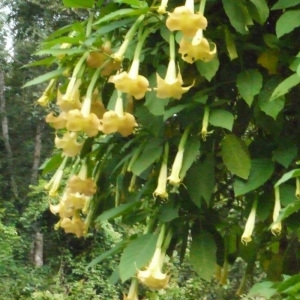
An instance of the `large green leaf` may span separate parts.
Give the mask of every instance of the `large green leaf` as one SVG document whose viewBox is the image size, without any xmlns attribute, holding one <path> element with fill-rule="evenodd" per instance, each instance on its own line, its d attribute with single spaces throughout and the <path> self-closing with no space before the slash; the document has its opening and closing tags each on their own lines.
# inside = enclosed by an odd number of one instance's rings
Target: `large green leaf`
<svg viewBox="0 0 300 300">
<path fill-rule="evenodd" d="M 221 144 L 222 150 L 222 155 L 223 161 L 228 170 L 232 173 L 244 179 L 247 179 L 249 175 L 251 166 L 251 162 L 249 154 L 247 147 L 244 142 L 233 134 L 228 134 L 230 135 L 226 135 Z"/>
<path fill-rule="evenodd" d="M 204 77 L 210 82 L 215 75 L 219 68 L 219 60 L 217 54 L 212 61 L 209 62 L 197 61 L 196 64 L 198 70 L 200 74 Z"/>
<path fill-rule="evenodd" d="M 299 177 L 300 175 L 300 169 L 296 169 L 292 170 L 286 173 L 278 180 L 274 186 L 276 187 L 292 178 Z"/>
<path fill-rule="evenodd" d="M 39 170 L 42 170 L 42 175 L 44 175 L 52 171 L 57 169 L 61 164 L 63 160 L 63 157 L 61 153 L 59 153 L 54 155 L 50 158 L 45 160 L 45 161 L 39 168 Z"/>
<path fill-rule="evenodd" d="M 213 191 L 215 183 L 214 166 L 214 157 L 210 154 L 208 154 L 203 161 L 198 161 L 194 164 L 192 166 L 187 173 L 186 177 L 184 182 L 187 188 L 189 194 L 193 202 L 199 207 L 201 207 L 201 198 L 203 197 L 207 203 L 210 201 Z"/>
<path fill-rule="evenodd" d="M 141 153 L 133 164 L 131 170 L 135 175 L 139 176 L 144 171 L 160 157 L 162 153 L 163 149 L 163 145 L 161 140 L 157 139 L 152 139 L 147 143 L 145 147 L 142 151 Z"/>
<path fill-rule="evenodd" d="M 288 167 L 296 156 L 298 152 L 298 149 L 296 145 L 292 143 L 288 142 L 285 142 L 281 144 L 280 147 L 273 152 L 273 159 L 282 165 L 286 168 L 288 168 Z"/>
<path fill-rule="evenodd" d="M 235 195 L 236 196 L 242 195 L 254 190 L 262 185 L 270 178 L 274 171 L 274 164 L 271 160 L 267 159 L 255 159 L 251 161 L 251 167 L 249 177 L 247 181 L 237 178 L 236 178 L 233 185 L 234 189 Z"/>
<path fill-rule="evenodd" d="M 284 95 L 289 92 L 290 89 L 294 87 L 300 83 L 300 76 L 296 73 L 283 80 L 277 87 L 276 87 L 271 96 L 270 101 L 272 101 L 277 98 Z"/>
<path fill-rule="evenodd" d="M 147 263 L 149 263 L 154 253 L 158 236 L 150 233 L 148 233 L 137 238 L 130 243 L 124 250 L 121 257 L 119 267 L 120 277 L 123 282 L 127 280 L 136 274 L 137 270 L 145 267 Z"/>
<path fill-rule="evenodd" d="M 263 24 L 265 23 L 269 15 L 269 8 L 267 3 L 266 0 L 250 0 L 248 7 L 252 17 L 253 17 L 258 23 Z M 249 4 L 252 3 L 255 9 Z"/>
<path fill-rule="evenodd" d="M 276 34 L 278 38 L 279 38 L 286 34 L 291 32 L 292 31 L 296 28 L 300 26 L 300 10 L 290 10 L 283 13 L 278 20 L 276 24 Z"/>
<path fill-rule="evenodd" d="M 300 0 L 280 0 L 270 9 L 274 10 L 279 9 L 283 9 L 299 5 L 300 4 Z"/>
<path fill-rule="evenodd" d="M 234 117 L 232 113 L 225 110 L 219 109 L 214 109 L 216 110 L 211 110 L 209 116 L 209 123 L 214 126 L 224 128 L 229 130 L 230 132 L 232 129 L 234 121 Z"/>
<path fill-rule="evenodd" d="M 198 274 L 202 278 L 210 282 L 214 274 L 216 265 L 216 246 L 215 241 L 212 235 L 206 231 L 201 231 L 200 234 L 198 233 L 192 236 L 192 240 L 190 254 L 190 262 L 193 268 Z"/>
<path fill-rule="evenodd" d="M 200 148 L 200 144 L 199 137 L 197 136 L 192 136 L 187 140 L 185 148 L 183 161 L 182 166 L 180 172 L 180 177 L 182 180 L 185 176 L 187 171 L 191 166 L 196 159 L 199 154 L 200 154 L 199 150 Z"/>
<path fill-rule="evenodd" d="M 250 290 L 247 296 L 250 297 L 263 297 L 263 299 L 269 299 L 276 293 L 276 289 L 272 286 L 274 286 L 274 283 L 269 281 L 263 281 L 265 282 L 260 282 L 255 284 Z"/>
<path fill-rule="evenodd" d="M 63 0 L 63 3 L 65 7 L 78 8 L 92 8 L 94 5 L 95 0 Z"/>
<path fill-rule="evenodd" d="M 279 222 L 287 218 L 294 213 L 300 211 L 300 201 L 298 200 L 297 200 L 292 203 L 288 204 L 285 208 L 281 209 L 281 210 L 278 217 L 276 221 Z"/>
<path fill-rule="evenodd" d="M 252 103 L 255 95 L 259 94 L 260 91 L 262 87 L 263 80 L 262 76 L 258 70 L 252 69 L 244 71 L 238 75 L 237 80 L 237 87 L 242 97 L 247 103 L 250 107 Z"/>
<path fill-rule="evenodd" d="M 57 77 L 63 73 L 64 71 L 64 69 L 59 68 L 59 69 L 49 72 L 40 76 L 26 83 L 23 87 L 23 88 L 38 84 L 49 80 L 53 78 Z"/>
<path fill-rule="evenodd" d="M 226 13 L 229 19 L 231 24 L 236 30 L 242 34 L 247 34 L 249 30 L 248 27 L 249 25 L 253 25 L 253 22 L 251 18 L 247 8 L 242 0 L 222 0 L 223 6 Z"/>
<path fill-rule="evenodd" d="M 115 246 L 98 256 L 90 262 L 87 266 L 87 268 L 93 267 L 95 265 L 102 262 L 104 260 L 119 252 L 124 249 L 124 248 L 128 243 L 130 241 L 126 240 L 123 240 L 115 245 Z"/>
<path fill-rule="evenodd" d="M 118 217 L 130 211 L 137 205 L 141 202 L 138 201 L 134 201 L 124 204 L 122 204 L 118 206 L 111 209 L 107 210 L 100 215 L 95 221 L 96 222 L 103 222 L 110 219 Z"/>
</svg>

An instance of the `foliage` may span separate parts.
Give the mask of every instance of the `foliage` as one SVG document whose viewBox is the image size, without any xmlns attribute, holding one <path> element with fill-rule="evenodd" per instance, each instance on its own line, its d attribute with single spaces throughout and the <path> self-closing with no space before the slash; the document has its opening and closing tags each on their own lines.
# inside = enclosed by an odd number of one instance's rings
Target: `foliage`
<svg viewBox="0 0 300 300">
<path fill-rule="evenodd" d="M 228 265 L 240 256 L 248 265 L 236 294 L 244 293 L 247 280 L 258 260 L 270 281 L 281 281 L 283 273 L 292 276 L 299 273 L 299 217 L 300 178 L 297 167 L 299 156 L 299 112 L 297 103 L 300 83 L 298 43 L 299 37 L 299 1 L 213 1 L 170 1 L 159 3 L 147 1 L 100 1 L 64 0 L 66 8 L 88 9 L 89 15 L 53 32 L 34 54 L 42 58 L 30 65 L 49 68 L 46 73 L 28 82 L 25 86 L 30 87 L 50 80 L 38 103 L 45 107 L 48 113 L 45 121 L 56 129 L 56 154 L 43 166 L 45 170 L 56 170 L 48 185 L 49 193 L 53 198 L 50 210 L 61 218 L 57 225 L 80 238 L 95 226 L 100 229 L 104 222 L 118 220 L 127 228 L 144 228 L 144 232 L 129 230 L 115 250 L 122 252 L 117 276 L 124 282 L 136 275 L 143 284 L 159 289 L 166 288 L 169 278 L 162 264 L 166 256 L 176 250 L 182 262 L 190 245 L 189 261 L 201 278 L 209 281 L 214 273 L 212 267 L 227 273 Z M 290 279 L 270 288 L 286 294 L 288 287 L 297 292 L 297 284 L 282 288 Z M 181 19 L 184 9 L 195 23 Z M 111 249 L 94 263 L 113 253 Z"/>
</svg>

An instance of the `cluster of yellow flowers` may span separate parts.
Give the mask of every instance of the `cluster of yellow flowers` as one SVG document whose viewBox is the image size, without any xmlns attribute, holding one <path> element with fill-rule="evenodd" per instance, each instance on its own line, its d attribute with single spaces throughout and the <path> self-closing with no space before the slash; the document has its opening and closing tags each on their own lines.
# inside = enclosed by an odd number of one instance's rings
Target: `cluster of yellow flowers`
<svg viewBox="0 0 300 300">
<path fill-rule="evenodd" d="M 203 14 L 205 1 L 201 2 L 199 12 L 194 12 L 194 1 L 187 0 L 183 6 L 176 7 L 172 13 L 167 11 L 167 1 L 162 1 L 157 10 L 159 17 L 167 13 L 165 20 L 166 27 L 169 31 L 169 47 L 170 55 L 166 73 L 164 78 L 156 73 L 156 86 L 151 88 L 148 79 L 139 73 L 140 62 L 143 45 L 152 28 L 143 27 L 143 21 L 147 15 L 140 15 L 125 36 L 122 43 L 116 52 L 111 51 L 111 41 L 105 40 L 100 49 L 85 52 L 76 65 L 64 93 L 60 92 L 64 88 L 58 88 L 57 93 L 56 106 L 60 113 L 50 112 L 45 119 L 57 132 L 55 139 L 55 144 L 58 149 L 62 149 L 64 159 L 61 165 L 47 186 L 50 196 L 59 197 L 60 201 L 55 205 L 50 205 L 51 212 L 58 215 L 60 219 L 56 226 L 64 229 L 66 233 L 74 233 L 78 238 L 86 234 L 88 225 L 84 217 L 88 212 L 90 200 L 96 192 L 95 178 L 87 178 L 87 166 L 83 161 L 81 168 L 77 175 L 72 174 L 68 180 L 61 197 L 57 194 L 63 177 L 63 171 L 68 159 L 76 157 L 81 151 L 86 137 L 95 137 L 101 132 L 106 135 L 118 132 L 124 137 L 133 134 L 138 124 L 131 110 L 126 111 L 124 102 L 133 103 L 133 99 L 140 100 L 144 98 L 146 93 L 151 90 L 155 91 L 157 98 L 162 99 L 174 98 L 178 100 L 193 87 L 194 83 L 185 87 L 176 56 L 176 49 L 175 30 L 180 39 L 178 51 L 183 61 L 191 64 L 198 60 L 207 62 L 213 59 L 216 53 L 216 45 L 205 40 L 203 33 L 207 26 L 207 21 Z M 137 277 L 140 282 L 153 289 L 161 289 L 166 287 L 170 276 L 162 272 L 166 249 L 171 237 L 170 233 L 166 234 L 163 225 L 154 255 L 147 269 L 137 271 Z M 153 194 L 163 199 L 168 197 L 167 187 L 168 183 L 174 186 L 178 186 L 182 180 L 180 176 L 186 143 L 190 130 L 188 126 L 182 136 L 174 162 L 168 177 L 168 166 L 169 146 L 166 141 L 157 187 Z M 116 91 L 116 97 L 114 109 L 106 111 L 99 92 L 101 86 L 108 82 L 114 84 Z M 137 43 L 129 71 L 123 69 L 122 62 L 128 47 L 138 32 Z M 48 104 L 50 91 L 55 88 L 56 80 L 52 79 L 38 103 L 44 107 Z M 134 279 L 129 294 L 124 299 L 137 299 L 137 281 Z M 86 71 L 93 74 L 89 82 L 84 82 L 84 75 Z"/>
</svg>

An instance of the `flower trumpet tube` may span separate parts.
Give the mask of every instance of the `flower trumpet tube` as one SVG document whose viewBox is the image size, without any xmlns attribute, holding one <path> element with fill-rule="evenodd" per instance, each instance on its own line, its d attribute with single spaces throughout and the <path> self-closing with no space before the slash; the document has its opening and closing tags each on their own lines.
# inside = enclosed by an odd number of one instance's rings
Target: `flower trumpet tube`
<svg viewBox="0 0 300 300">
<path fill-rule="evenodd" d="M 279 235 L 280 234 L 282 229 L 282 225 L 280 221 L 277 221 L 281 207 L 280 200 L 280 191 L 278 186 L 274 188 L 275 198 L 275 202 L 273 212 L 273 223 L 271 226 L 271 230 L 272 234 L 277 235 Z"/>
<path fill-rule="evenodd" d="M 140 56 L 143 44 L 148 34 L 148 31 L 145 31 L 143 35 L 140 38 L 136 47 L 134 56 L 129 72 L 124 71 L 124 72 L 115 75 L 110 77 L 108 81 L 115 84 L 116 89 L 122 92 L 132 95 L 135 99 L 139 100 L 143 98 L 148 90 L 149 85 L 149 81 L 143 76 L 139 74 Z"/>
<path fill-rule="evenodd" d="M 256 214 L 257 204 L 257 199 L 256 199 L 253 204 L 248 218 L 246 223 L 244 231 L 242 235 L 241 240 L 243 244 L 247 244 L 247 243 L 252 241 L 252 236 L 251 238 L 255 225 Z"/>
<path fill-rule="evenodd" d="M 160 6 L 159 6 L 157 11 L 158 11 L 159 14 L 162 14 L 166 13 L 167 3 L 168 5 L 168 0 L 162 0 Z"/>
<path fill-rule="evenodd" d="M 50 196 L 54 196 L 57 194 L 57 190 L 59 189 L 63 175 L 63 171 L 66 165 L 68 158 L 69 157 L 65 157 L 62 162 L 60 166 L 56 171 L 52 178 L 51 179 L 45 187 L 46 190 L 49 190 L 49 194 Z"/>
<path fill-rule="evenodd" d="M 132 279 L 128 294 L 127 296 L 125 295 L 123 296 L 123 300 L 138 300 L 138 283 L 137 279 L 133 278 L 135 279 Z"/>
<path fill-rule="evenodd" d="M 183 82 L 180 70 L 178 70 L 178 74 L 176 74 L 175 51 L 175 43 L 174 36 L 172 33 L 170 36 L 170 58 L 165 79 L 163 79 L 156 73 L 157 81 L 157 88 L 153 88 L 157 93 L 157 97 L 162 99 L 171 97 L 177 99 L 181 99 L 182 95 L 188 91 L 193 85 L 186 87 L 182 87 Z"/>
<path fill-rule="evenodd" d="M 137 276 L 139 281 L 148 287 L 157 290 L 166 288 L 170 279 L 170 275 L 166 274 L 167 273 L 162 273 L 162 267 L 165 257 L 166 247 L 162 247 L 165 236 L 165 226 L 163 226 L 160 233 L 154 254 L 148 267 L 146 270 L 138 270 Z M 163 244 L 169 244 L 170 240 L 170 236 L 167 236 L 168 242 Z"/>
<path fill-rule="evenodd" d="M 204 142 L 205 140 L 206 142 L 206 138 L 208 134 L 208 128 L 209 112 L 209 106 L 205 106 L 204 110 L 204 114 L 202 124 L 202 128 L 200 134 Z"/>
<path fill-rule="evenodd" d="M 158 196 L 163 199 L 167 198 L 168 197 L 167 188 L 166 190 L 167 184 L 167 167 L 169 151 L 169 145 L 167 142 L 164 149 L 164 154 L 162 163 L 159 174 L 157 186 L 153 194 L 155 197 Z"/>
<path fill-rule="evenodd" d="M 182 180 L 182 178 L 180 178 L 180 172 L 182 167 L 186 141 L 191 128 L 189 127 L 188 126 L 185 130 L 185 131 L 181 138 L 176 156 L 172 166 L 171 173 L 169 177 L 168 178 L 170 184 L 176 186 L 178 186 Z"/>
</svg>

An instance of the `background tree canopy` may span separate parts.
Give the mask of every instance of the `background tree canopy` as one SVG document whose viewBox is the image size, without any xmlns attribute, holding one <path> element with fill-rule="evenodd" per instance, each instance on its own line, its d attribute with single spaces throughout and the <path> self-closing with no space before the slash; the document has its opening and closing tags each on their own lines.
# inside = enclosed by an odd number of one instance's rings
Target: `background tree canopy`
<svg viewBox="0 0 300 300">
<path fill-rule="evenodd" d="M 44 11 L 44 2 L 31 1 L 32 10 L 28 10 L 25 2 L 14 2 L 10 17 L 15 18 L 16 40 L 25 40 L 30 45 L 44 38 L 37 48 L 23 75 L 27 81 L 25 91 L 32 92 L 31 99 L 26 96 L 27 110 L 33 97 L 42 108 L 35 109 L 39 119 L 45 115 L 48 125 L 45 132 L 50 148 L 54 139 L 55 150 L 40 168 L 45 179 L 28 197 L 20 223 L 23 227 L 30 228 L 30 219 L 34 216 L 35 232 L 49 235 L 52 244 L 64 242 L 63 228 L 70 240 L 59 249 L 69 249 L 77 258 L 76 251 L 89 253 L 87 270 L 77 272 L 89 282 L 94 299 L 118 299 L 123 292 L 125 299 L 200 299 L 204 289 L 185 286 L 183 277 L 185 268 L 192 268 L 195 273 L 187 278 L 201 278 L 209 288 L 217 291 L 214 299 L 232 299 L 248 293 L 252 277 L 259 281 L 251 289 L 246 299 L 259 296 L 269 299 L 298 299 L 300 295 L 299 277 L 300 263 L 299 238 L 300 189 L 298 105 L 300 74 L 300 1 L 233 0 L 169 1 L 124 1 L 64 0 L 55 2 Z M 34 294 L 42 300 L 55 295 L 67 298 L 78 297 L 73 283 L 71 292 L 56 290 Z M 108 277 L 113 268 L 110 282 L 124 284 L 120 290 L 93 285 L 98 276 Z M 246 265 L 236 285 L 228 273 L 242 260 Z M 230 296 L 217 288 L 218 284 L 230 286 Z M 51 237 L 51 227 L 55 221 L 56 238 Z M 34 88 L 46 85 L 39 97 Z M 113 256 L 114 260 L 105 268 L 106 259 Z M 86 297 L 91 297 L 88 291 L 77 287 Z M 104 239 L 106 244 L 99 248 L 99 240 Z M 27 30 L 20 19 L 30 23 Z M 79 246 L 71 245 L 80 237 Z M 12 171 L 11 178 L 19 178 Z M 48 192 L 41 191 L 44 185 Z"/>
</svg>

